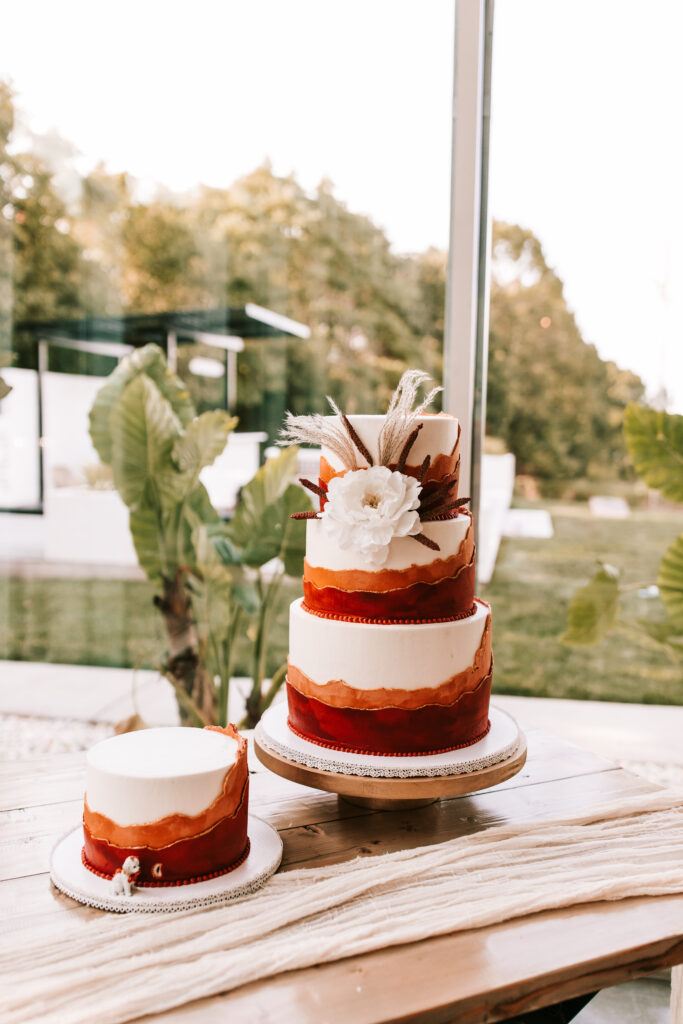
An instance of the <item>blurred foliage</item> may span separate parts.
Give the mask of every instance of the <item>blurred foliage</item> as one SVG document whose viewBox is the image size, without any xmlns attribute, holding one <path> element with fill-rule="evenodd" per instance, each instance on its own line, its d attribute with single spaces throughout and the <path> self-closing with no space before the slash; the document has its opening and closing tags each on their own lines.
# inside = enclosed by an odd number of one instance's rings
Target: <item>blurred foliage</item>
<svg viewBox="0 0 683 1024">
<path fill-rule="evenodd" d="M 487 425 L 489 432 L 504 439 L 517 460 L 517 472 L 535 475 L 547 492 L 561 490 L 565 483 L 582 477 L 617 477 L 630 472 L 622 431 L 624 406 L 643 397 L 643 383 L 636 375 L 600 359 L 594 346 L 585 343 L 564 297 L 562 282 L 547 264 L 540 243 L 532 233 L 515 225 L 499 223 L 494 225 L 487 408 Z"/>
<path fill-rule="evenodd" d="M 642 585 L 655 578 L 663 547 L 672 543 L 680 530 L 680 511 L 669 507 L 640 508 L 623 521 L 595 518 L 585 505 L 543 501 L 539 506 L 551 512 L 554 532 L 551 539 L 503 538 L 491 583 L 484 587 L 481 596 L 492 605 L 496 662 L 494 692 L 535 696 L 661 704 L 683 704 L 680 659 L 661 640 L 667 621 L 665 610 L 654 591 L 641 592 Z M 620 614 L 616 625 L 599 645 L 568 646 L 557 641 L 567 626 L 568 609 L 579 585 L 592 579 L 598 560 L 619 568 Z"/>
<path fill-rule="evenodd" d="M 11 90 L 0 82 L 0 247 L 6 250 L 0 273 L 0 328 L 11 319 L 152 312 L 260 304 L 309 325 L 310 339 L 249 340 L 238 360 L 238 413 L 241 430 L 265 429 L 273 439 L 287 407 L 295 413 L 323 411 L 328 393 L 350 413 L 384 409 L 403 369 L 414 365 L 441 379 L 447 255 L 434 249 L 403 257 L 393 252 L 384 231 L 367 217 L 350 211 L 324 179 L 314 191 L 306 191 L 293 176 L 275 176 L 268 162 L 224 188 L 200 186 L 183 196 L 160 190 L 155 199 L 142 201 L 134 178 L 98 166 L 83 178 L 71 167 L 77 186 L 65 200 L 57 184 L 69 145 L 63 142 L 52 160 L 12 147 L 13 106 Z M 594 347 L 585 343 L 564 298 L 562 282 L 547 264 L 537 237 L 519 226 L 494 224 L 487 426 L 516 456 L 519 471 L 537 477 L 546 493 L 564 491 L 566 482 L 579 478 L 616 478 L 629 474 L 621 424 L 626 403 L 642 399 L 643 383 L 634 375 L 600 359 Z M 201 412 L 216 401 L 217 382 L 197 380 L 192 395 Z"/>
<path fill-rule="evenodd" d="M 680 671 L 683 667 L 683 532 L 666 549 L 659 563 L 655 588 L 646 580 L 630 586 L 623 584 L 620 569 L 602 564 L 593 579 L 573 596 L 568 613 L 568 627 L 561 639 L 568 646 L 587 646 L 599 644 L 616 627 L 642 633 L 653 643 L 663 646 Z M 624 430 L 627 444 L 634 466 L 647 486 L 660 491 L 663 497 L 679 503 L 683 502 L 683 417 L 632 404 L 626 408 Z M 666 617 L 653 623 L 646 618 L 623 617 L 621 608 L 623 596 L 633 589 L 644 595 L 658 592 Z"/>
</svg>

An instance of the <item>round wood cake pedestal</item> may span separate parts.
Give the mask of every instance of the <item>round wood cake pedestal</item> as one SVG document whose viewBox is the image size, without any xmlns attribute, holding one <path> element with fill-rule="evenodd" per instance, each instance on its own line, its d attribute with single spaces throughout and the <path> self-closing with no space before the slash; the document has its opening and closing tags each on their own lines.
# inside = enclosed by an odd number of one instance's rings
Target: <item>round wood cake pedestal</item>
<svg viewBox="0 0 683 1024">
<path fill-rule="evenodd" d="M 332 770 L 302 762 L 305 755 L 301 750 L 311 746 L 285 728 L 282 719 L 286 719 L 286 706 L 279 705 L 270 710 L 254 732 L 254 747 L 259 760 L 271 771 L 292 781 L 318 789 L 335 793 L 342 799 L 357 806 L 382 810 L 399 810 L 427 806 L 440 798 L 465 795 L 497 785 L 518 773 L 526 761 L 527 748 L 525 736 L 518 727 L 512 746 L 508 741 L 504 757 L 492 764 L 469 770 L 461 763 L 469 750 L 475 757 L 477 745 L 453 752 L 453 764 L 448 774 L 379 777 L 375 774 L 351 774 L 347 768 L 343 771 Z M 429 755 L 418 758 L 409 758 L 411 765 L 419 760 L 422 771 L 438 759 Z M 317 747 L 319 762 L 332 761 L 337 752 Z M 282 737 L 292 744 L 286 757 L 282 751 Z M 391 763 L 402 760 L 408 769 L 407 759 L 390 758 Z M 505 713 L 492 709 L 492 725 L 495 716 Z M 367 758 L 367 762 L 377 762 L 385 759 Z M 447 755 L 438 755 L 443 760 Z"/>
</svg>

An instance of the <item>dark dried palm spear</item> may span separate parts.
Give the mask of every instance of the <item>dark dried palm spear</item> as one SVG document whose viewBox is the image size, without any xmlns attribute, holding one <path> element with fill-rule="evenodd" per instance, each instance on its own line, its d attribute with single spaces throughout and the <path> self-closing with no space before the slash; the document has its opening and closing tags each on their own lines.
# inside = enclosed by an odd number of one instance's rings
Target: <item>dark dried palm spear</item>
<svg viewBox="0 0 683 1024">
<path fill-rule="evenodd" d="M 356 448 L 366 461 L 371 468 L 375 464 L 368 449 L 358 434 L 345 413 L 340 413 L 342 422 Z"/>
<path fill-rule="evenodd" d="M 306 478 L 299 478 L 300 484 L 307 489 L 318 496 L 323 499 L 327 499 L 327 486 L 324 484 L 320 486 L 311 481 Z"/>
</svg>

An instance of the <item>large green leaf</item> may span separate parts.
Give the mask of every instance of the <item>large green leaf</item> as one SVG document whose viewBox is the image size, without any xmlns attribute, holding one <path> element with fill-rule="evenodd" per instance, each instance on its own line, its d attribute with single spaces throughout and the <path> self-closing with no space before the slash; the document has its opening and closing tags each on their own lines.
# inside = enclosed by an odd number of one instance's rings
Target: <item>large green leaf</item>
<svg viewBox="0 0 683 1024">
<path fill-rule="evenodd" d="M 683 535 L 680 535 L 668 549 L 660 562 L 657 580 L 661 596 L 671 623 L 676 627 L 683 630 Z"/>
<path fill-rule="evenodd" d="M 670 414 L 630 403 L 626 408 L 624 420 L 624 431 L 630 455 L 637 471 L 647 485 L 660 491 L 666 499 L 683 503 L 683 416 Z"/>
<path fill-rule="evenodd" d="M 571 602 L 568 615 L 568 628 L 561 638 L 561 642 L 570 646 L 589 646 L 599 643 L 614 625 L 618 609 L 619 589 L 619 572 L 613 566 L 603 565 L 590 583 L 577 591 Z"/>
<path fill-rule="evenodd" d="M 111 412 L 111 462 L 116 487 L 126 505 L 133 508 L 145 499 L 171 505 L 182 495 L 178 485 L 179 475 L 171 457 L 172 449 L 181 432 L 181 425 L 171 406 L 150 378 L 142 373 L 128 384 Z"/>
<path fill-rule="evenodd" d="M 245 508 L 251 515 L 258 516 L 269 505 L 276 501 L 284 492 L 289 485 L 296 471 L 297 457 L 297 447 L 285 449 L 277 456 L 268 460 L 257 472 L 250 482 L 241 490 L 240 506 Z"/>
<path fill-rule="evenodd" d="M 301 520 L 291 520 L 290 515 L 296 512 L 309 511 L 312 507 L 311 497 L 299 486 L 291 484 L 280 500 L 278 511 L 280 515 L 284 517 L 284 530 L 279 555 L 284 564 L 285 573 L 290 576 L 298 577 L 302 574 L 306 543 L 306 522 Z"/>
<path fill-rule="evenodd" d="M 290 481 L 296 465 L 296 450 L 289 449 L 265 464 L 242 490 L 240 502 L 227 529 L 228 540 L 241 551 L 243 563 L 256 569 L 277 556 L 283 559 L 286 573 L 296 575 L 301 572 L 305 545 L 305 522 L 290 520 L 291 513 L 310 510 L 312 506 L 309 496 L 302 488 Z"/>
<path fill-rule="evenodd" d="M 241 582 L 235 584 L 233 588 L 233 595 L 236 601 L 248 615 L 255 615 L 259 610 L 261 603 L 258 593 L 254 585 L 248 582 Z"/>
<path fill-rule="evenodd" d="M 140 566 L 151 580 L 158 581 L 173 576 L 173 567 L 168 564 L 164 542 L 164 531 L 159 519 L 159 511 L 148 505 L 140 505 L 130 512 L 129 523 L 133 541 Z"/>
<path fill-rule="evenodd" d="M 211 502 L 207 491 L 200 482 L 194 488 L 178 507 L 177 524 L 177 555 L 179 564 L 187 567 L 191 567 L 208 560 L 203 556 L 204 542 L 201 550 L 196 549 L 200 534 L 208 534 L 223 523 Z M 221 561 L 216 557 L 216 565 Z"/>
<path fill-rule="evenodd" d="M 149 344 L 127 356 L 112 373 L 97 394 L 90 412 L 90 435 L 94 446 L 103 462 L 110 464 L 113 456 L 110 422 L 112 413 L 127 386 L 137 377 L 142 374 L 151 379 L 169 403 L 181 425 L 186 426 L 192 421 L 196 413 L 185 384 L 168 369 L 164 353 L 158 346 Z"/>
<path fill-rule="evenodd" d="M 188 424 L 183 434 L 175 443 L 173 449 L 173 457 L 179 468 L 187 477 L 190 484 L 195 482 L 203 468 L 212 464 L 225 448 L 230 433 L 238 422 L 236 417 L 232 417 L 222 410 L 207 411 Z"/>
<path fill-rule="evenodd" d="M 242 552 L 228 536 L 221 531 L 220 535 L 217 533 L 213 538 L 214 546 L 218 556 L 225 565 L 238 566 L 242 565 Z"/>
</svg>

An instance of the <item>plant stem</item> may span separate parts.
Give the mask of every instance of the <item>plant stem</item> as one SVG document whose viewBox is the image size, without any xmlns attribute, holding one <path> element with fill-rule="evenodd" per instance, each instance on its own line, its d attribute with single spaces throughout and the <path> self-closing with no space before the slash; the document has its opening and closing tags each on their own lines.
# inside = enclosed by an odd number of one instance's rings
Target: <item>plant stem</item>
<svg viewBox="0 0 683 1024">
<path fill-rule="evenodd" d="M 274 674 L 272 678 L 271 683 L 263 698 L 261 708 L 261 715 L 265 712 L 272 703 L 273 700 L 286 678 L 288 663 L 284 662 Z"/>
<path fill-rule="evenodd" d="M 234 651 L 236 635 L 242 618 L 242 609 L 238 604 L 233 614 L 227 636 L 222 645 L 223 651 L 222 677 L 219 692 L 218 724 L 225 728 L 228 721 L 229 689 L 234 658 Z"/>
<path fill-rule="evenodd" d="M 169 642 L 169 655 L 167 672 L 199 711 L 204 724 L 213 724 L 215 717 L 215 706 L 216 696 L 214 683 L 206 669 L 202 658 L 190 596 L 185 585 L 185 575 L 179 568 L 173 578 L 164 580 L 163 595 L 155 597 L 154 602 L 164 616 Z M 178 701 L 182 717 L 187 708 L 187 702 Z"/>
<path fill-rule="evenodd" d="M 172 685 L 174 689 L 181 713 L 181 720 L 184 712 L 187 720 L 187 724 L 192 724 L 196 726 L 202 727 L 213 723 L 206 718 L 185 690 L 181 684 L 179 684 L 170 671 L 160 667 L 160 674 L 164 676 Z"/>
<path fill-rule="evenodd" d="M 247 703 L 247 713 L 246 718 L 251 728 L 256 725 L 261 716 L 263 708 L 263 696 L 262 689 L 265 670 L 267 649 L 266 644 L 266 638 L 269 632 L 273 608 L 277 599 L 284 573 L 280 572 L 274 575 L 264 594 L 262 578 L 259 573 L 257 586 L 261 597 L 259 612 L 257 635 L 254 645 L 252 665 L 252 688 Z"/>
</svg>

